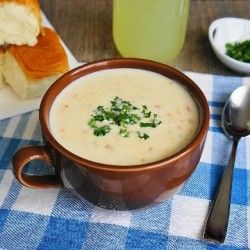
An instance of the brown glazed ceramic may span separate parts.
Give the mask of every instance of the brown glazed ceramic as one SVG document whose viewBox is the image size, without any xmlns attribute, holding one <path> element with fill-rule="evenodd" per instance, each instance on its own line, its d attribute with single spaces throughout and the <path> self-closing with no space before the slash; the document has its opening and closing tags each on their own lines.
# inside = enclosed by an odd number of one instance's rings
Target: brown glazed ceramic
<svg viewBox="0 0 250 250">
<path fill-rule="evenodd" d="M 185 75 L 175 69 L 160 63 L 139 59 L 107 59 L 83 65 L 65 74 L 52 85 L 45 95 L 41 103 L 39 117 L 44 140 L 44 146 L 31 146 L 20 149 L 13 157 L 13 163 L 14 173 L 18 181 L 22 184 L 31 188 L 44 187 L 54 187 L 63 186 L 71 190 L 79 196 L 84 198 L 98 206 L 110 209 L 133 209 L 160 201 L 167 195 L 182 185 L 194 171 L 200 159 L 209 125 L 209 110 L 206 98 L 196 84 Z M 179 152 L 168 158 L 152 163 L 142 165 L 124 166 L 105 165 L 87 160 L 75 155 L 64 148 L 58 143 L 50 132 L 49 123 L 49 113 L 54 100 L 63 89 L 77 79 L 93 72 L 113 68 L 138 68 L 156 72 L 173 79 L 184 85 L 190 92 L 197 104 L 200 116 L 199 123 L 199 129 L 196 136 L 191 143 Z M 39 159 L 47 162 L 55 169 L 55 175 L 47 176 L 30 176 L 22 172 L 25 164 L 35 159 Z"/>
</svg>

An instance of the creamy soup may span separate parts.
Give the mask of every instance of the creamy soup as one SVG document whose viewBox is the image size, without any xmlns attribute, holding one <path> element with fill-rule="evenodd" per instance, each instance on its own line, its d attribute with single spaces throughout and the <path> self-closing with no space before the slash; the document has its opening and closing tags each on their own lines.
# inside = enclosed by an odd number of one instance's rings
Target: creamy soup
<svg viewBox="0 0 250 250">
<path fill-rule="evenodd" d="M 52 106 L 49 119 L 51 132 L 58 142 L 64 147 L 73 153 L 86 159 L 100 163 L 116 165 L 134 165 L 148 163 L 163 159 L 176 153 L 189 144 L 194 137 L 197 131 L 199 115 L 197 107 L 193 99 L 183 86 L 166 77 L 156 73 L 144 70 L 127 69 L 115 69 L 103 70 L 83 77 L 77 80 L 65 88 L 58 96 L 55 100 Z M 127 115 L 126 107 L 121 111 L 117 111 L 117 104 L 120 108 L 123 103 L 130 105 L 131 109 Z M 126 117 L 121 121 L 117 121 L 117 116 L 122 117 Z M 125 113 L 125 116 L 117 113 L 118 112 Z M 100 129 L 106 127 L 105 131 Z M 104 116 L 102 112 L 106 112 Z M 100 115 L 103 115 L 100 120 Z"/>
</svg>

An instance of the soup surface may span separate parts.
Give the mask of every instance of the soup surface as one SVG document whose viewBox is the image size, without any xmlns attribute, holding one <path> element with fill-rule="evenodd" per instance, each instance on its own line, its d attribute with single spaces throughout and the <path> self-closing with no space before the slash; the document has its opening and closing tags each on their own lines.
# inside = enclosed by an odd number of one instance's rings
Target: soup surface
<svg viewBox="0 0 250 250">
<path fill-rule="evenodd" d="M 196 134 L 199 119 L 197 107 L 193 99 L 183 86 L 166 77 L 156 73 L 144 70 L 136 69 L 115 69 L 103 70 L 83 77 L 75 81 L 64 89 L 55 100 L 51 108 L 49 120 L 52 134 L 61 145 L 73 153 L 86 159 L 100 163 L 116 165 L 134 165 L 148 163 L 163 159 L 176 153 L 189 144 Z M 131 111 L 127 111 L 126 106 L 124 109 L 123 103 L 130 105 Z M 119 120 L 120 117 L 126 117 L 122 120 Z M 104 126 L 107 130 L 101 130 Z M 132 121 L 134 116 L 136 121 Z"/>
</svg>

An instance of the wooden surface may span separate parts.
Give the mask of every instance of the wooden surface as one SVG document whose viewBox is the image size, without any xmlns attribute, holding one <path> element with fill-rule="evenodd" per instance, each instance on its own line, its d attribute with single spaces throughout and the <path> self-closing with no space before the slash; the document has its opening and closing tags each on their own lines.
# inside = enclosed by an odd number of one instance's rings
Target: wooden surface
<svg viewBox="0 0 250 250">
<path fill-rule="evenodd" d="M 120 57 L 115 47 L 112 36 L 112 0 L 40 0 L 41 7 L 44 12 L 66 44 L 78 60 L 84 62 L 89 62 L 100 59 L 112 57 Z M 190 11 L 186 40 L 183 49 L 177 58 L 169 64 L 181 70 L 195 71 L 205 73 L 231 75 L 238 75 L 221 64 L 215 56 L 209 43 L 207 32 L 209 24 L 214 20 L 221 17 L 227 17 L 231 16 L 245 18 L 250 18 L 250 0 L 191 0 Z"/>
</svg>

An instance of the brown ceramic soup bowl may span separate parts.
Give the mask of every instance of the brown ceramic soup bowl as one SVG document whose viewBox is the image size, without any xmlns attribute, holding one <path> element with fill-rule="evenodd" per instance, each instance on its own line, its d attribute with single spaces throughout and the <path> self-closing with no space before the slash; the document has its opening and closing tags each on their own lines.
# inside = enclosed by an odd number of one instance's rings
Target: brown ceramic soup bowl
<svg viewBox="0 0 250 250">
<path fill-rule="evenodd" d="M 139 59 L 107 59 L 83 65 L 65 74 L 54 83 L 49 89 L 43 98 L 41 103 L 39 115 L 42 133 L 43 134 L 44 146 L 30 146 L 22 148 L 13 155 L 13 168 L 15 176 L 20 183 L 31 188 L 39 188 L 58 187 L 63 186 L 71 190 L 80 197 L 85 199 L 98 206 L 109 209 L 132 209 L 151 204 L 164 201 L 170 195 L 181 187 L 194 171 L 200 159 L 209 125 L 209 110 L 207 101 L 204 95 L 197 85 L 188 77 L 174 68 L 156 62 Z M 114 68 L 128 68 L 143 69 L 149 71 L 155 72 L 172 79 L 185 86 L 193 98 L 197 106 L 199 115 L 199 120 L 198 129 L 194 138 L 186 147 L 173 155 L 164 159 L 152 163 L 124 166 L 103 164 L 84 159 L 74 154 L 62 146 L 55 138 L 52 134 L 49 124 L 49 116 L 52 105 L 55 99 L 64 88 L 76 80 L 91 73 Z M 39 176 L 29 175 L 23 171 L 24 166 L 34 159 L 43 160 L 56 170 L 54 175 Z"/>
</svg>

